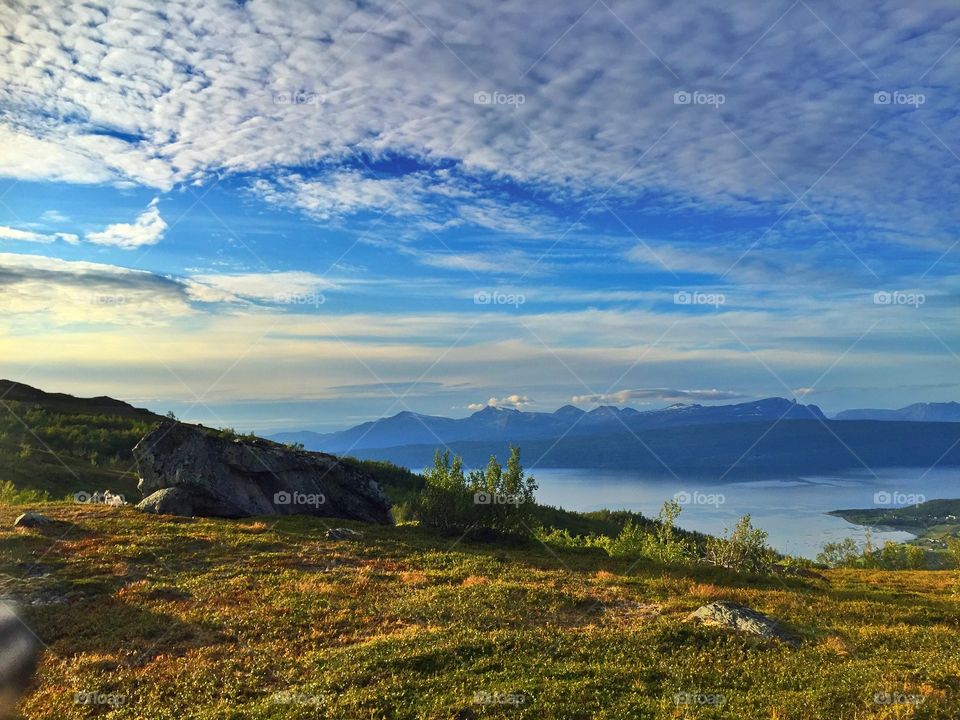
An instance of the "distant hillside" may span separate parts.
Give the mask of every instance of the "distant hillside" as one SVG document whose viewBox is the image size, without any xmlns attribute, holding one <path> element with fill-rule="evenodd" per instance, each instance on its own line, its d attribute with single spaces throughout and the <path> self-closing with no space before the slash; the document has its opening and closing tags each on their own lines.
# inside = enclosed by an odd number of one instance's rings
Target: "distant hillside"
<svg viewBox="0 0 960 720">
<path fill-rule="evenodd" d="M 904 507 L 881 507 L 877 508 L 837 510 L 829 513 L 843 518 L 849 522 L 870 527 L 892 528 L 909 532 L 919 536 L 933 538 L 956 537 L 960 531 L 960 499 L 936 499 Z"/>
<path fill-rule="evenodd" d="M 131 448 L 162 418 L 151 412 L 108 397 L 82 398 L 56 393 L 47 393 L 33 387 L 7 380 L 0 380 L 0 481 L 9 481 L 18 487 L 43 491 L 60 498 L 70 493 L 108 489 L 136 498 L 136 483 Z"/>
<path fill-rule="evenodd" d="M 568 405 L 550 413 L 488 407 L 465 418 L 456 419 L 405 412 L 334 433 L 291 432 L 274 435 L 270 438 L 282 442 L 300 442 L 308 449 L 329 452 L 352 452 L 370 449 L 423 444 L 434 445 L 457 442 L 527 443 L 532 440 L 546 440 L 559 437 L 580 437 L 632 432 L 658 428 L 785 420 L 826 419 L 816 405 L 802 405 L 783 398 L 769 398 L 753 402 L 715 406 L 678 404 L 667 408 L 649 411 L 603 406 L 587 411 Z"/>
<path fill-rule="evenodd" d="M 693 476 L 702 479 L 788 477 L 855 470 L 897 467 L 960 467 L 960 424 L 942 423 L 855 421 L 801 421 L 725 424 L 668 428 L 581 437 L 567 437 L 523 442 L 524 460 L 533 467 L 625 469 L 650 474 Z M 428 465 L 437 446 L 437 442 L 398 447 L 359 450 L 354 453 L 363 458 L 387 460 L 416 469 Z M 491 454 L 506 457 L 507 442 L 451 442 L 447 445 L 470 466 L 482 466 Z"/>
<path fill-rule="evenodd" d="M 835 420 L 872 420 L 895 421 L 932 422 L 960 422 L 960 402 L 946 402 L 944 403 L 915 403 L 897 410 L 885 409 L 854 409 L 842 411 L 835 416 Z"/>
</svg>

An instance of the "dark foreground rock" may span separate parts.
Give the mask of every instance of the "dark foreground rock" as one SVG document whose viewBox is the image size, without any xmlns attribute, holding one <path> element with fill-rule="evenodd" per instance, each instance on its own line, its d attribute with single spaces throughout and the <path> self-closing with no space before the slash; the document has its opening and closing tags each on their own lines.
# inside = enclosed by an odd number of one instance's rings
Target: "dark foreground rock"
<svg viewBox="0 0 960 720">
<path fill-rule="evenodd" d="M 690 615 L 688 619 L 698 623 L 710 626 L 725 628 L 768 639 L 775 639 L 793 645 L 799 645 L 799 638 L 783 630 L 778 623 L 770 618 L 743 605 L 729 601 L 719 601 L 700 607 Z"/>
<path fill-rule="evenodd" d="M 187 516 L 235 517 L 303 514 L 391 524 L 390 505 L 377 483 L 368 473 L 331 455 L 296 450 L 264 440 L 232 437 L 198 426 L 168 421 L 142 439 L 133 450 L 140 474 L 139 490 L 148 497 L 137 506 L 142 510 L 156 513 Z"/>
<path fill-rule="evenodd" d="M 41 645 L 36 635 L 12 609 L 4 604 L 0 604 L 0 674 L 0 710 L 6 718 L 6 711 L 12 710 L 8 706 L 14 704 L 19 696 L 28 686 L 36 668 L 41 651 Z"/>
</svg>

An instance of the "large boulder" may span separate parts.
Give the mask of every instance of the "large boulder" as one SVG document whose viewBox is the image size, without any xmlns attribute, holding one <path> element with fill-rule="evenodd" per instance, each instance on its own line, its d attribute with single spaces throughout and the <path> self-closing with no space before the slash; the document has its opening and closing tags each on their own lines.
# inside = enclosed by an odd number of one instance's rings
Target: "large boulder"
<svg viewBox="0 0 960 720">
<path fill-rule="evenodd" d="M 689 616 L 690 621 L 709 626 L 724 628 L 767 639 L 776 639 L 791 645 L 799 645 L 799 638 L 787 632 L 774 620 L 744 605 L 730 601 L 718 601 L 700 607 Z"/>
<path fill-rule="evenodd" d="M 133 450 L 140 474 L 139 489 L 147 498 L 137 507 L 148 512 L 189 516 L 230 517 L 303 514 L 391 524 L 390 504 L 377 483 L 368 473 L 331 455 L 298 450 L 257 438 L 238 437 L 202 427 L 176 422 L 165 422 L 141 440 Z"/>
</svg>

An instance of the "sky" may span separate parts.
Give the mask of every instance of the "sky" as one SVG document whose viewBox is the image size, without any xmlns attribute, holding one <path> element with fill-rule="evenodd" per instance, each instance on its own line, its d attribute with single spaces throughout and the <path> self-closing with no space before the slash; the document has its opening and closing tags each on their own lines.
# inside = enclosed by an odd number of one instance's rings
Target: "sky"
<svg viewBox="0 0 960 720">
<path fill-rule="evenodd" d="M 489 405 L 547 412 L 571 402 L 588 409 L 602 403 L 651 409 L 677 402 L 727 403 L 777 395 L 820 405 L 825 411 L 960 399 L 960 117 L 960 9 L 955 2 L 651 2 L 621 0 L 288 2 L 40 2 L 0 6 L 0 375 L 52 391 L 114 396 L 189 420 L 246 430 L 335 429 L 404 410 L 459 417 Z"/>
</svg>

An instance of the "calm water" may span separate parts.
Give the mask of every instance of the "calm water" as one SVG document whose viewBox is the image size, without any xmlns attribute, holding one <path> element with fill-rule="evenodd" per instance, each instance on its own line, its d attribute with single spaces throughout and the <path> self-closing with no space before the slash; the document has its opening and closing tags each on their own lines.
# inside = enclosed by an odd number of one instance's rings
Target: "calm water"
<svg viewBox="0 0 960 720">
<path fill-rule="evenodd" d="M 769 533 L 770 545 L 783 552 L 813 558 L 824 543 L 851 537 L 863 541 L 865 529 L 825 513 L 838 509 L 902 506 L 918 500 L 960 497 L 960 469 L 934 470 L 908 468 L 878 471 L 875 476 L 867 471 L 831 476 L 716 484 L 678 481 L 672 478 L 650 478 L 630 471 L 539 469 L 532 470 L 539 484 L 538 502 L 571 510 L 630 509 L 654 517 L 664 500 L 684 492 L 690 500 L 684 506 L 677 524 L 687 529 L 720 534 L 744 514 L 751 514 L 754 524 Z M 874 541 L 888 540 L 902 541 L 913 537 L 907 533 L 873 531 Z M 921 495 L 925 498 L 907 498 L 907 494 Z M 883 504 L 887 499 L 889 493 L 890 505 Z"/>
</svg>

